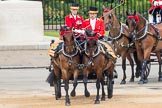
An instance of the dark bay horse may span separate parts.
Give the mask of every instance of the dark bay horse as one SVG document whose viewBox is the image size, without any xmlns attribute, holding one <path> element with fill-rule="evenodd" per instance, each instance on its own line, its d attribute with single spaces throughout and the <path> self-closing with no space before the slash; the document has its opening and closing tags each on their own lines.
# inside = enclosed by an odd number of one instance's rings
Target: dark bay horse
<svg viewBox="0 0 162 108">
<path fill-rule="evenodd" d="M 130 81 L 130 82 L 134 82 L 134 62 L 131 56 L 131 52 L 132 54 L 134 51 L 134 55 L 135 54 L 134 49 L 130 46 L 131 40 L 128 29 L 125 25 L 119 22 L 116 16 L 113 11 L 114 10 L 111 10 L 107 8 L 106 7 L 103 11 L 103 15 L 105 28 L 107 30 L 109 30 L 109 36 L 111 36 L 112 40 L 112 44 L 113 44 L 116 50 L 115 51 L 118 56 L 121 56 L 122 60 L 123 77 L 123 78 L 120 84 L 124 84 L 126 83 L 125 79 L 126 81 L 126 57 L 129 61 L 131 66 L 132 74 Z M 138 71 L 137 68 L 136 71 Z M 136 61 L 136 58 L 135 59 Z"/>
<path fill-rule="evenodd" d="M 78 48 L 75 46 L 77 46 L 75 41 L 74 40 L 73 32 L 71 31 L 66 31 L 62 30 L 63 36 L 63 40 L 62 49 L 59 53 L 57 58 L 53 58 L 53 64 L 54 72 L 56 76 L 58 82 L 62 77 L 64 84 L 65 82 L 65 87 L 64 87 L 66 92 L 65 101 L 65 105 L 70 105 L 70 100 L 68 92 L 69 88 L 69 80 L 72 75 L 73 75 L 74 80 L 73 83 L 74 88 L 73 89 L 71 93 L 72 96 L 75 96 L 76 92 L 75 93 L 75 89 L 77 85 L 78 71 L 78 67 L 75 65 L 73 64 L 79 64 L 80 62 L 80 58 Z M 61 97 L 59 93 L 59 98 Z"/>
<path fill-rule="evenodd" d="M 159 65 L 159 81 L 162 81 L 161 63 L 160 51 L 162 48 L 162 42 L 160 38 L 159 40 L 161 33 L 162 35 L 162 27 L 161 29 L 162 24 L 157 26 L 158 29 L 156 29 L 153 25 L 148 23 L 148 22 L 145 18 L 135 11 L 134 14 L 130 14 L 127 12 L 126 11 L 127 16 L 127 20 L 126 20 L 129 30 L 131 37 L 133 40 L 134 41 L 137 52 L 137 54 L 138 58 L 142 65 L 141 78 L 139 82 L 139 84 L 147 83 L 148 82 L 147 78 L 145 74 L 146 66 L 149 61 L 150 56 L 151 52 L 157 53 L 156 54 L 158 59 Z"/>
<path fill-rule="evenodd" d="M 103 76 L 104 70 L 108 76 L 108 80 L 109 79 L 107 84 L 109 85 L 107 86 L 108 92 L 108 98 L 112 98 L 113 94 L 113 75 L 115 64 L 113 60 L 106 58 L 106 57 L 102 51 L 100 49 L 100 43 L 98 43 L 98 40 L 94 37 L 88 37 L 85 44 L 85 51 L 83 55 L 82 62 L 82 63 L 86 65 L 86 66 L 83 71 L 83 80 L 85 88 L 85 96 L 90 96 L 90 94 L 87 88 L 87 84 L 88 78 L 89 73 L 94 72 L 96 74 L 97 78 L 96 84 L 97 92 L 95 103 L 95 104 L 99 104 L 100 103 L 99 98 L 99 94 L 100 84 L 101 82 L 102 90 L 102 95 L 101 100 L 104 101 L 105 99 L 104 83 Z"/>
</svg>

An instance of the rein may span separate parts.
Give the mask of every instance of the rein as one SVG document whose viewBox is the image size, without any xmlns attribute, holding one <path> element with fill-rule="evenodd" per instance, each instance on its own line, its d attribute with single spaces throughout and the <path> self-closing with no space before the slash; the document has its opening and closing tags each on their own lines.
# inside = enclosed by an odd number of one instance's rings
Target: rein
<svg viewBox="0 0 162 108">
<path fill-rule="evenodd" d="M 137 40 L 137 41 L 142 39 L 145 38 L 148 32 L 148 21 L 146 19 L 146 24 L 138 33 L 137 31 L 137 35 L 144 30 L 144 31 L 143 35 L 138 38 L 136 36 L 135 40 Z"/>
<path fill-rule="evenodd" d="M 83 69 L 88 66 L 92 64 L 93 66 L 93 57 L 90 57 L 90 58 L 87 63 L 83 64 L 81 64 L 75 63 L 71 58 L 69 61 L 71 64 L 79 68 L 79 69 Z"/>
<path fill-rule="evenodd" d="M 123 42 L 121 44 L 118 40 L 123 36 L 124 36 L 129 39 L 129 38 L 125 36 L 123 31 L 125 28 L 127 32 L 128 30 L 124 27 L 123 26 L 122 22 L 120 25 L 120 31 L 118 36 L 111 36 L 110 33 L 109 31 L 109 35 L 107 35 L 112 37 L 112 40 L 122 47 L 126 48 L 130 48 L 134 43 L 129 43 L 131 44 L 124 45 Z M 123 34 L 123 35 L 122 36 L 122 34 Z"/>
<path fill-rule="evenodd" d="M 135 37 L 135 41 L 141 40 L 142 39 L 146 37 L 148 32 L 148 21 L 144 18 L 145 23 L 146 22 L 145 26 L 141 29 L 139 30 L 141 31 L 136 32 L 136 36 L 137 35 L 143 31 L 144 29 L 144 31 L 143 35 L 139 37 Z M 135 19 L 136 23 L 139 23 L 139 16 L 135 15 L 136 16 L 128 16 L 128 19 L 133 19 L 131 18 Z"/>
<path fill-rule="evenodd" d="M 121 3 L 113 8 L 111 9 L 106 9 L 102 12 L 108 12 L 108 14 L 100 17 L 101 19 L 109 14 L 109 12 L 110 12 L 124 4 L 124 0 L 121 0 Z"/>
</svg>

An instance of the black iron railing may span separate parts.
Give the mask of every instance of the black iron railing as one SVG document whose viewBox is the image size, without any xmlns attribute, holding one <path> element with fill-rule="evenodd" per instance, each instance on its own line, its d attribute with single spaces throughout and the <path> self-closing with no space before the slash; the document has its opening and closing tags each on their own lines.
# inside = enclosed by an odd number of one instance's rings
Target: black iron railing
<svg viewBox="0 0 162 108">
<path fill-rule="evenodd" d="M 103 7 L 113 8 L 117 6 L 121 3 L 121 0 L 42 0 L 43 5 L 44 21 L 44 29 L 47 30 L 57 30 L 61 27 L 60 26 L 65 24 L 64 17 L 70 13 L 69 6 L 70 8 L 70 3 L 74 1 L 75 2 L 79 3 L 80 7 L 79 14 L 81 14 L 84 18 L 85 20 L 88 16 L 88 7 L 91 6 L 97 6 L 99 10 L 99 14 L 98 15 L 100 16 L 102 12 Z M 140 13 L 145 17 L 147 18 L 148 14 L 148 10 L 151 4 L 150 5 L 149 0 L 124 0 L 125 2 L 124 4 L 119 7 L 115 9 L 114 10 L 120 21 L 121 20 L 123 23 L 125 20 L 125 11 L 134 12 L 134 10 L 135 10 Z"/>
</svg>

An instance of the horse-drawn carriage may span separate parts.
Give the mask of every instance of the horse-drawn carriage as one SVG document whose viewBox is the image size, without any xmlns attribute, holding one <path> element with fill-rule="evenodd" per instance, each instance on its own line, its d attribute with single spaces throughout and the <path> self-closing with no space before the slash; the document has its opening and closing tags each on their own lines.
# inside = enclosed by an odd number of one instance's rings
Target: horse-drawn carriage
<svg viewBox="0 0 162 108">
<path fill-rule="evenodd" d="M 92 83 L 96 82 L 97 94 L 95 102 L 97 105 L 100 101 L 99 100 L 99 92 L 100 84 L 101 82 L 102 90 L 102 95 L 101 100 L 105 100 L 104 84 L 108 86 L 107 92 L 108 90 L 108 98 L 112 97 L 113 90 L 113 86 L 114 80 L 113 82 L 115 64 L 116 60 L 111 57 L 110 55 L 106 55 L 104 51 L 101 49 L 104 49 L 104 46 L 98 41 L 97 36 L 94 32 L 89 30 L 85 33 L 84 37 L 80 37 L 84 35 L 80 34 L 79 36 L 74 36 L 74 32 L 73 31 L 68 29 L 68 30 L 61 29 L 62 32 L 64 32 L 63 39 L 62 48 L 57 57 L 51 57 L 51 64 L 49 68 L 50 73 L 51 72 L 49 76 L 51 76 L 47 79 L 55 89 L 55 96 L 56 100 L 61 97 L 61 87 L 65 87 L 66 95 L 65 104 L 68 105 L 70 104 L 69 94 L 68 96 L 69 83 L 73 83 L 73 87 L 74 87 L 71 93 L 71 96 L 75 96 L 76 94 L 75 90 L 78 83 L 78 82 L 83 83 L 84 83 L 85 88 L 84 92 L 86 97 L 87 97 L 91 96 L 87 88 L 87 83 Z"/>
<path fill-rule="evenodd" d="M 67 33 L 63 37 L 64 42 L 62 46 L 62 50 L 60 54 L 59 53 L 60 58 L 51 59 L 51 64 L 49 69 L 54 78 L 54 80 L 52 83 L 55 89 L 55 98 L 57 99 L 61 97 L 61 87 L 64 86 L 66 93 L 65 105 L 70 105 L 70 101 L 68 93 L 69 86 L 68 85 L 71 81 L 74 87 L 71 93 L 71 97 L 76 95 L 75 90 L 78 82 L 84 83 L 85 89 L 85 96 L 87 97 L 91 96 L 87 89 L 87 81 L 92 82 L 96 81 L 97 94 L 95 102 L 96 104 L 99 103 L 99 94 L 100 82 L 102 86 L 102 95 L 101 100 L 105 100 L 104 85 L 107 85 L 108 98 L 111 98 L 113 93 L 113 78 L 114 78 L 113 74 L 115 65 L 114 61 L 110 58 L 105 56 L 105 54 L 100 50 L 102 45 L 96 39 L 92 32 L 86 35 L 85 40 L 81 42 L 77 41 L 77 37 L 74 37 L 72 31 L 64 31 Z M 113 11 L 108 9 L 104 9 L 102 18 L 104 19 L 105 28 L 109 30 L 109 36 L 111 36 L 112 40 L 113 47 L 115 48 L 116 55 L 122 57 L 123 78 L 121 84 L 126 84 L 126 57 L 129 61 L 131 66 L 132 71 L 132 75 L 130 81 L 130 82 L 134 82 L 134 77 L 140 77 L 139 84 L 148 83 L 148 78 L 150 71 L 151 66 L 151 62 L 157 62 L 157 59 L 151 58 L 155 53 L 158 58 L 159 66 L 159 81 L 162 81 L 161 62 L 161 51 L 162 47 L 160 35 L 161 31 L 156 29 L 152 24 L 148 24 L 147 20 L 139 14 L 134 13 L 132 16 L 127 13 L 127 19 L 126 25 L 119 22 L 116 16 Z M 137 66 L 135 76 L 134 73 L 134 60 Z M 135 57 L 133 62 L 132 55 Z M 159 24 L 156 28 L 160 28 Z M 74 75 L 70 77 L 71 73 Z"/>
</svg>

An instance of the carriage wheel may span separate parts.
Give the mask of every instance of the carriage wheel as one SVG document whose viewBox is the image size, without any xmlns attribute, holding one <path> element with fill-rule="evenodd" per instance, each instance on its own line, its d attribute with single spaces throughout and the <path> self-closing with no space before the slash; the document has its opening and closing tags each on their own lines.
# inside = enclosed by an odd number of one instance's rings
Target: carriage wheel
<svg viewBox="0 0 162 108">
<path fill-rule="evenodd" d="M 148 77 L 151 69 L 151 62 L 147 62 L 146 69 L 144 74 L 146 78 Z"/>
</svg>

